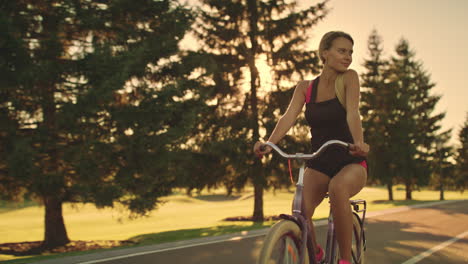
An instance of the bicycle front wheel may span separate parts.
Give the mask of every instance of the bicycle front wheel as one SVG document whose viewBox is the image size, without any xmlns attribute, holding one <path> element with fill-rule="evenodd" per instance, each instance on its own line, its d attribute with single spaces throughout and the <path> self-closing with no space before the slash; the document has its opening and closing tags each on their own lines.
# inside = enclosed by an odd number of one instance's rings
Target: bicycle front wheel
<svg viewBox="0 0 468 264">
<path fill-rule="evenodd" d="M 300 259 L 301 241 L 302 237 L 300 227 L 295 223 L 288 220 L 281 220 L 272 227 L 265 238 L 258 262 L 258 264 L 299 264 Z M 306 249 L 304 263 L 309 264 L 308 253 Z"/>
</svg>

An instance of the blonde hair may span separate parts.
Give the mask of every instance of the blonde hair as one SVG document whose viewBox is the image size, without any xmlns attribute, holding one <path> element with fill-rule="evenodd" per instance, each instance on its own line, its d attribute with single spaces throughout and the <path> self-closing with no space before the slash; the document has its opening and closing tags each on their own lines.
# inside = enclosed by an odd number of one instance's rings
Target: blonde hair
<svg viewBox="0 0 468 264">
<path fill-rule="evenodd" d="M 325 50 L 329 50 L 332 46 L 334 40 L 340 37 L 346 38 L 347 39 L 351 41 L 354 46 L 354 41 L 352 37 L 347 33 L 340 31 L 331 31 L 327 33 L 326 33 L 322 38 L 319 45 L 319 56 L 323 64 L 324 62 L 325 64 L 325 58 L 323 57 L 323 53 Z"/>
</svg>

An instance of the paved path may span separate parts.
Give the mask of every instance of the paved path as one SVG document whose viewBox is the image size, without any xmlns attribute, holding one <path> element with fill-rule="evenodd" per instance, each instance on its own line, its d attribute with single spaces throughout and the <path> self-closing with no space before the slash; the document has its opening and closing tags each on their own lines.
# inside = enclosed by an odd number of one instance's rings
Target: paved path
<svg viewBox="0 0 468 264">
<path fill-rule="evenodd" d="M 401 207 L 380 212 L 370 213 L 366 226 L 368 245 L 366 253 L 366 263 L 391 264 L 410 264 L 419 263 L 423 264 L 442 263 L 468 263 L 468 200 L 455 202 L 451 201 L 414 207 Z M 113 250 L 100 253 L 40 262 L 44 264 L 70 263 L 77 264 L 113 264 L 148 263 L 221 264 L 243 264 L 254 263 L 259 254 L 265 230 L 257 230 L 240 234 L 230 235 L 150 246 L 118 250 Z M 326 226 L 318 224 L 317 231 L 319 237 L 325 238 Z M 320 243 L 324 243 L 323 238 Z"/>
</svg>

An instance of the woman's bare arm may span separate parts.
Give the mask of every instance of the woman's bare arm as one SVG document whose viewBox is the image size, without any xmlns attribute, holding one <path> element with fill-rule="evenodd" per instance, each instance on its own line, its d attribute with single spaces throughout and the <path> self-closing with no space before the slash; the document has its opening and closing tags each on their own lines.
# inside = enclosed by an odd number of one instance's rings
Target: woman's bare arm
<svg viewBox="0 0 468 264">
<path fill-rule="evenodd" d="M 344 76 L 344 82 L 346 93 L 346 101 L 347 121 L 350 131 L 354 141 L 354 144 L 358 146 L 358 152 L 361 154 L 367 154 L 369 149 L 368 145 L 364 143 L 363 134 L 362 124 L 359 111 L 360 92 L 360 88 L 359 79 L 357 72 L 353 70 L 348 70 Z"/>
<path fill-rule="evenodd" d="M 288 107 L 285 113 L 281 117 L 277 123 L 275 128 L 269 138 L 268 141 L 275 143 L 279 142 L 294 124 L 298 116 L 301 112 L 305 102 L 305 96 L 309 81 L 300 81 L 296 87 L 292 98 Z"/>
</svg>

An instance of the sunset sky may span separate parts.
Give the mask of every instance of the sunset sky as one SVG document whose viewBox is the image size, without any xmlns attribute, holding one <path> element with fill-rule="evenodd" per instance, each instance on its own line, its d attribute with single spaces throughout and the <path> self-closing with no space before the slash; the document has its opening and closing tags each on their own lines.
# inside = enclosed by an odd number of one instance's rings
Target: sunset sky
<svg viewBox="0 0 468 264">
<path fill-rule="evenodd" d="M 423 63 L 424 67 L 431 76 L 431 81 L 437 85 L 431 90 L 442 97 L 436 107 L 434 114 L 446 111 L 446 116 L 442 122 L 443 130 L 453 128 L 451 143 L 459 144 L 458 133 L 468 114 L 468 33 L 468 0 L 330 0 L 327 5 L 331 10 L 325 19 L 314 28 L 310 37 L 310 44 L 312 49 L 318 49 L 318 44 L 322 35 L 329 31 L 340 30 L 351 34 L 355 41 L 352 68 L 360 73 L 364 70 L 362 66 L 364 59 L 368 58 L 367 47 L 367 41 L 372 30 L 376 29 L 383 40 L 384 56 L 388 57 L 395 54 L 394 49 L 401 38 L 408 40 L 411 48 L 415 53 L 417 59 Z M 301 9 L 319 2 L 314 0 L 297 0 Z M 266 64 L 259 61 L 260 76 L 264 81 L 267 73 Z M 183 45 L 185 48 L 196 49 L 197 45 L 190 36 Z M 197 0 L 186 0 L 196 6 Z M 308 76 L 308 80 L 314 76 Z"/>
<path fill-rule="evenodd" d="M 324 20 L 318 24 L 311 39 L 311 45 L 317 48 L 322 34 L 332 30 L 340 30 L 350 33 L 355 41 L 353 61 L 351 67 L 361 73 L 363 69 L 363 60 L 368 57 L 367 50 L 367 41 L 372 29 L 376 29 L 383 39 L 384 55 L 394 55 L 394 49 L 399 40 L 403 37 L 408 40 L 410 45 L 416 54 L 416 58 L 422 62 L 425 68 L 431 75 L 431 79 L 436 85 L 433 89 L 435 94 L 443 95 L 435 110 L 436 114 L 445 110 L 446 116 L 442 123 L 444 129 L 454 128 L 451 142 L 459 144 L 458 134 L 468 112 L 468 33 L 468 0 L 448 0 L 444 1 L 428 0 L 330 0 L 328 5 L 332 10 Z M 307 0 L 298 0 L 302 6 L 318 2 Z"/>
</svg>

